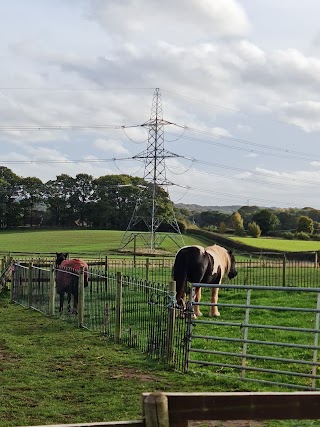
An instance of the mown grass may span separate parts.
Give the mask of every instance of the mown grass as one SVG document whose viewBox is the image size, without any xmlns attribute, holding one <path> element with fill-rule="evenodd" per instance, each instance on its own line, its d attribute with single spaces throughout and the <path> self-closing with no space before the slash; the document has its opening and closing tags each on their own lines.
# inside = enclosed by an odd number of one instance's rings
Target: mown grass
<svg viewBox="0 0 320 427">
<path fill-rule="evenodd" d="M 238 381 L 230 382 L 220 378 L 213 381 L 209 374 L 202 376 L 200 381 L 195 374 L 183 374 L 175 372 L 146 358 L 139 353 L 122 346 L 109 343 L 102 336 L 86 330 L 76 328 L 58 319 L 48 317 L 17 305 L 9 304 L 7 297 L 2 296 L 0 300 L 0 357 L 1 363 L 0 426 L 5 427 L 30 425 L 141 419 L 140 400 L 142 392 L 159 391 L 210 391 L 257 390 L 257 387 L 251 387 Z"/>
<path fill-rule="evenodd" d="M 208 371 L 196 368 L 185 374 L 174 371 L 145 357 L 138 352 L 109 342 L 102 336 L 86 330 L 77 328 L 56 318 L 47 317 L 39 313 L 8 302 L 8 295 L 1 295 L 0 300 L 0 369 L 1 373 L 0 398 L 0 427 L 5 427 L 65 423 L 77 423 L 141 419 L 141 393 L 154 391 L 175 392 L 262 391 L 285 391 L 281 388 L 247 383 L 221 375 L 214 375 Z M 260 423 L 264 426 L 313 426 L 315 421 L 279 421 Z"/>
<path fill-rule="evenodd" d="M 316 251 L 320 251 L 320 241 L 312 241 L 294 240 L 290 240 L 271 238 L 257 238 L 247 237 L 229 236 L 229 238 L 254 247 L 258 249 L 262 249 L 266 251 L 278 250 L 286 252 L 295 252 Z"/>
<path fill-rule="evenodd" d="M 32 230 L 10 231 L 0 231 L 1 253 L 17 252 L 42 253 L 69 252 L 75 254 L 91 253 L 97 255 L 101 254 L 104 255 L 108 252 L 117 250 L 121 242 L 124 231 L 83 229 L 85 230 Z M 175 255 L 178 248 L 176 244 L 170 239 L 165 239 L 161 248 Z M 207 245 L 207 241 L 200 238 L 184 235 L 183 237 L 186 245 L 198 244 Z"/>
</svg>

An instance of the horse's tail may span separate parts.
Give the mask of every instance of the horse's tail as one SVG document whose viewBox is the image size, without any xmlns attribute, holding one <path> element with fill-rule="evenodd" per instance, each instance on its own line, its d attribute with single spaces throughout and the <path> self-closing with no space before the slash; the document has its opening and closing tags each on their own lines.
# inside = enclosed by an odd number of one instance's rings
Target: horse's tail
<svg viewBox="0 0 320 427">
<path fill-rule="evenodd" d="M 188 273 L 188 268 L 189 256 L 187 252 L 182 249 L 177 252 L 174 263 L 172 273 L 173 279 L 176 283 L 177 303 L 179 304 L 184 295 L 186 288 Z"/>
</svg>

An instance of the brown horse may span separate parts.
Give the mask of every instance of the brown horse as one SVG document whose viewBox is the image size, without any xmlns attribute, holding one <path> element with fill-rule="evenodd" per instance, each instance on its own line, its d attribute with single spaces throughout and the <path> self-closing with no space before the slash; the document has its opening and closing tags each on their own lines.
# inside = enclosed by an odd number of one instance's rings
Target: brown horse
<svg viewBox="0 0 320 427">
<path fill-rule="evenodd" d="M 213 245 L 206 248 L 199 246 L 187 246 L 180 249 L 176 255 L 173 268 L 173 278 L 176 282 L 177 296 L 177 303 L 183 310 L 185 306 L 186 288 L 187 282 L 196 283 L 221 284 L 222 278 L 226 275 L 231 279 L 237 276 L 237 272 L 235 266 L 235 259 L 231 251 L 217 245 Z M 218 288 L 211 289 L 211 304 L 218 304 Z M 219 316 L 220 314 L 216 305 L 210 307 L 210 316 Z M 195 301 L 200 303 L 201 295 L 201 288 L 197 286 L 195 296 Z M 202 315 L 197 304 L 194 311 L 195 317 Z"/>
<path fill-rule="evenodd" d="M 76 314 L 78 306 L 78 297 L 79 275 L 80 268 L 83 267 L 84 269 L 84 286 L 87 287 L 88 285 L 88 266 L 86 262 L 78 258 L 74 259 L 66 259 L 68 254 L 57 253 L 56 260 L 56 286 L 57 292 L 60 296 L 60 304 L 59 311 L 62 312 L 63 310 L 64 296 L 67 292 L 68 311 L 71 312 L 71 294 L 73 297 L 73 308 L 72 313 Z"/>
</svg>

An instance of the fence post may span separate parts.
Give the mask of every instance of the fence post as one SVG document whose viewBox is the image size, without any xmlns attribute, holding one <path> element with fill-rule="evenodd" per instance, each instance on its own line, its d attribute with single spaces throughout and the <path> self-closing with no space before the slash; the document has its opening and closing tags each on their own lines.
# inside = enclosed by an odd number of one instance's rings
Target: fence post
<svg viewBox="0 0 320 427">
<path fill-rule="evenodd" d="M 150 259 L 148 258 L 146 258 L 146 280 L 149 281 L 149 271 Z"/>
<path fill-rule="evenodd" d="M 49 315 L 50 315 L 54 316 L 55 312 L 55 264 L 52 264 L 50 275 L 49 295 Z"/>
<path fill-rule="evenodd" d="M 282 269 L 283 273 L 282 282 L 282 286 L 285 287 L 286 285 L 286 254 L 284 254 L 283 259 L 283 267 Z"/>
<path fill-rule="evenodd" d="M 168 400 L 167 396 L 163 393 L 151 393 L 147 396 L 145 398 L 143 402 L 143 411 L 145 419 L 145 423 L 146 427 L 169 427 L 169 421 Z"/>
<path fill-rule="evenodd" d="M 134 240 L 133 244 L 134 242 L 133 251 L 133 256 L 134 268 L 136 268 L 136 235 L 134 235 Z"/>
<path fill-rule="evenodd" d="M 32 278 L 33 263 L 31 262 L 29 262 L 28 265 L 28 307 L 30 308 L 32 305 L 32 293 L 33 289 Z"/>
<path fill-rule="evenodd" d="M 109 257 L 105 256 L 105 272 L 104 270 L 105 279 L 104 284 L 105 282 L 105 291 L 107 294 L 108 278 L 108 258 Z"/>
<path fill-rule="evenodd" d="M 15 277 L 15 269 L 14 260 L 12 260 L 11 263 L 11 278 L 10 295 L 10 303 L 13 303 L 14 301 L 14 295 Z"/>
<path fill-rule="evenodd" d="M 316 269 L 318 266 L 318 252 L 315 252 L 315 265 L 314 265 Z"/>
<path fill-rule="evenodd" d="M 167 338 L 167 362 L 170 363 L 173 361 L 173 357 L 174 353 L 173 348 L 174 330 L 175 322 L 175 306 L 176 286 L 176 282 L 174 281 L 170 281 L 169 284 L 169 296 L 168 315 Z"/>
<path fill-rule="evenodd" d="M 79 271 L 78 288 L 78 327 L 79 327 L 83 326 L 84 320 L 84 268 L 85 267 L 81 266 Z"/>
<path fill-rule="evenodd" d="M 116 314 L 115 318 L 116 322 L 115 329 L 115 342 L 119 344 L 121 337 L 121 332 L 122 302 L 122 281 L 121 272 L 117 272 L 117 280 L 116 301 Z"/>
<path fill-rule="evenodd" d="M 247 293 L 246 306 L 245 315 L 243 337 L 242 353 L 241 366 L 242 366 L 241 373 L 241 379 L 244 380 L 245 378 L 246 372 L 245 368 L 246 364 L 246 358 L 247 350 L 248 342 L 247 344 L 248 337 L 249 327 L 248 329 L 251 298 L 251 293 L 252 289 L 247 289 Z"/>
</svg>

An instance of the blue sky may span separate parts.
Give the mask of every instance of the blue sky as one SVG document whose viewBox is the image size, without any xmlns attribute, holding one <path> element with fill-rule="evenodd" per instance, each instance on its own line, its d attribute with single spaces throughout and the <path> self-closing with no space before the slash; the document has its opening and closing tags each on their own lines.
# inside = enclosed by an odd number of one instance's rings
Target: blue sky
<svg viewBox="0 0 320 427">
<path fill-rule="evenodd" d="M 0 41 L 2 63 L 0 71 L 0 165 L 8 167 L 20 176 L 37 176 L 45 182 L 62 173 L 74 176 L 78 173 L 87 173 L 96 177 L 112 173 L 127 173 L 143 177 L 144 165 L 139 161 L 114 159 L 130 158 L 147 148 L 147 130 L 140 127 L 121 130 L 111 126 L 141 125 L 149 119 L 154 88 L 160 88 L 165 119 L 178 125 L 165 127 L 165 148 L 186 158 L 166 159 L 167 179 L 174 184 L 168 188 L 171 199 L 175 202 L 209 205 L 251 205 L 287 207 L 320 207 L 318 188 L 320 184 L 320 23 L 320 3 L 315 0 L 175 0 L 124 0 L 27 0 L 12 0 L 0 4 L 2 34 Z M 22 131 L 21 126 L 33 127 Z M 58 129 L 70 126 L 73 130 Z"/>
</svg>

